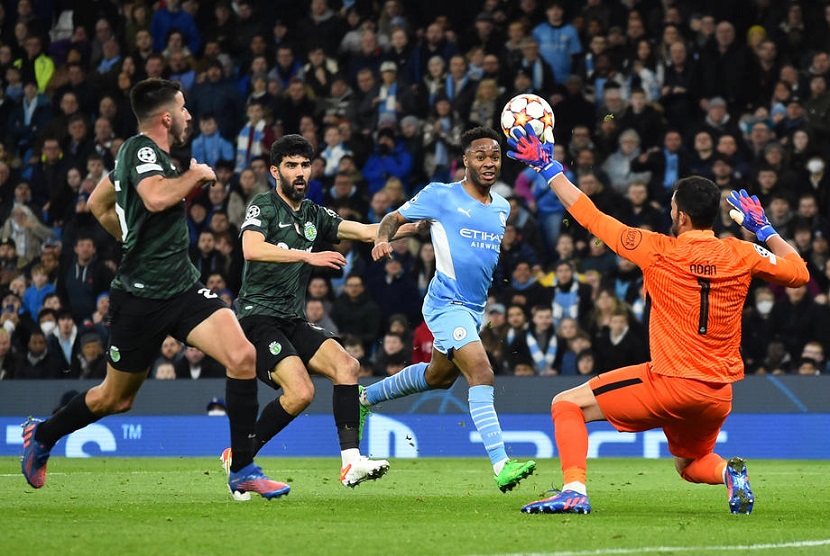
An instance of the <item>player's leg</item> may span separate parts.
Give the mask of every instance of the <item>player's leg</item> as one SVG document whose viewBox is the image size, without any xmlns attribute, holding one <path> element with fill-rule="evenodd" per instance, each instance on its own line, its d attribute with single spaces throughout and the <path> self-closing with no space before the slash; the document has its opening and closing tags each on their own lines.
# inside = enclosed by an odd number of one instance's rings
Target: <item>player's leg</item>
<svg viewBox="0 0 830 556">
<path fill-rule="evenodd" d="M 668 442 L 668 448 L 674 457 L 675 467 L 682 478 L 690 482 L 708 484 L 724 484 L 724 472 L 727 462 L 714 452 L 719 432 L 731 409 L 731 386 L 727 384 L 718 385 L 680 379 L 669 380 L 659 377 L 655 381 L 655 387 L 664 393 L 663 397 L 672 400 L 672 413 L 678 417 L 666 422 L 662 427 Z"/>
<path fill-rule="evenodd" d="M 283 329 L 286 323 L 282 320 L 260 315 L 254 315 L 241 319 L 240 325 L 245 335 L 255 348 L 256 354 L 256 375 L 263 383 L 276 390 L 283 389 L 282 394 L 264 406 L 256 423 L 256 432 L 257 440 L 255 449 L 257 452 L 272 438 L 280 432 L 312 402 L 315 393 L 314 387 L 301 357 Z"/>
<path fill-rule="evenodd" d="M 512 489 L 522 480 L 534 472 L 536 465 L 534 461 L 521 462 L 509 459 L 505 450 L 500 423 L 494 405 L 494 374 L 485 350 L 477 335 L 470 335 L 471 341 L 462 345 L 463 338 L 459 338 L 457 345 L 448 353 L 452 356 L 452 360 L 469 383 L 468 400 L 471 417 L 481 437 L 493 468 L 496 482 L 502 493 Z M 455 334 L 455 339 L 461 334 Z"/>
<path fill-rule="evenodd" d="M 442 353 L 434 348 L 430 363 L 417 363 L 406 367 L 399 372 L 367 387 L 361 393 L 361 406 L 368 407 L 383 402 L 434 389 L 448 389 L 453 385 L 460 373 L 456 366 Z"/>
<path fill-rule="evenodd" d="M 712 452 L 697 458 L 688 458 L 674 457 L 675 468 L 682 478 L 688 482 L 704 484 L 725 484 L 725 480 L 724 473 L 726 465 L 726 460 L 714 452 Z"/>
<path fill-rule="evenodd" d="M 255 315 L 241 319 L 240 324 L 246 336 L 254 345 L 256 352 L 256 371 L 258 379 L 275 390 L 282 390 L 282 394 L 264 406 L 256 422 L 255 455 L 269 441 L 291 423 L 311 402 L 314 396 L 314 386 L 297 352 L 280 327 L 280 321 L 269 317 Z M 227 447 L 220 456 L 224 469 L 229 476 L 233 461 L 233 450 Z M 235 493 L 234 498 L 245 499 L 238 497 Z"/>
<path fill-rule="evenodd" d="M 21 464 L 23 473 L 30 485 L 36 488 L 42 487 L 46 478 L 46 468 L 52 447 L 63 437 L 92 423 L 109 414 L 126 412 L 131 408 L 136 395 L 145 378 L 153 358 L 158 351 L 167 332 L 168 322 L 163 302 L 139 299 L 122 292 L 114 291 L 111 297 L 111 334 L 106 377 L 102 383 L 76 396 L 49 418 L 42 422 L 31 419 L 24 425 L 24 454 Z M 157 326 L 147 327 L 146 322 L 154 322 Z"/>
<path fill-rule="evenodd" d="M 727 384 L 720 385 L 701 383 L 697 381 L 669 381 L 665 388 L 671 388 L 670 397 L 678 401 L 680 409 L 674 412 L 683 417 L 662 427 L 667 437 L 670 451 L 674 455 L 675 467 L 683 479 L 690 482 L 715 485 L 726 484 L 729 506 L 732 513 L 751 513 L 754 502 L 754 495 L 750 485 L 745 462 L 742 458 L 734 457 L 727 461 L 713 451 L 721 428 L 731 409 L 731 386 Z"/>
<path fill-rule="evenodd" d="M 603 420 L 604 416 L 590 385 L 587 381 L 576 387 L 557 394 L 552 401 L 551 414 L 554 425 L 554 434 L 563 473 L 563 490 L 573 490 L 586 495 L 586 483 L 588 440 L 587 422 Z"/>
<path fill-rule="evenodd" d="M 254 347 L 246 338 L 233 312 L 215 295 L 197 285 L 194 289 L 183 295 L 179 314 L 180 318 L 174 337 L 186 339 L 187 343 L 196 347 L 215 359 L 227 369 L 226 400 L 230 425 L 232 459 L 229 476 L 229 489 L 236 500 L 248 500 L 250 492 L 255 492 L 268 499 L 279 497 L 290 492 L 288 484 L 270 480 L 252 460 L 257 450 L 256 425 L 258 410 L 256 367 L 256 353 Z"/>
<path fill-rule="evenodd" d="M 315 393 L 315 388 L 301 359 L 295 354 L 282 359 L 269 374 L 271 383 L 276 388 L 282 388 L 283 394 L 268 403 L 262 411 L 256 425 L 257 437 L 257 451 L 280 432 L 308 407 L 313 400 Z"/>
<path fill-rule="evenodd" d="M 251 463 L 256 450 L 255 439 L 255 426 L 258 410 L 257 387 L 255 369 L 256 356 L 254 348 L 246 339 L 233 312 L 229 309 L 223 307 L 213 312 L 196 325 L 186 336 L 187 343 L 198 348 L 217 361 L 227 369 L 226 387 L 226 400 L 230 424 L 233 459 L 232 471 L 238 471 Z"/>
<path fill-rule="evenodd" d="M 302 335 L 305 339 L 299 343 L 314 351 L 307 366 L 311 372 L 328 377 L 333 383 L 333 413 L 341 451 L 341 467 L 340 480 L 345 486 L 354 487 L 363 481 L 378 479 L 389 470 L 389 463 L 385 460 L 371 460 L 361 455 L 359 449 L 361 413 L 358 398 L 357 376 L 359 369 L 359 362 L 349 355 L 341 345 L 324 331 L 319 331 L 311 327 L 299 327 L 294 336 Z M 323 338 L 322 344 L 317 342 Z"/>
<path fill-rule="evenodd" d="M 368 406 L 420 392 L 435 389 L 449 389 L 461 373 L 448 355 L 458 341 L 454 339 L 454 335 L 462 340 L 468 337 L 477 339 L 477 321 L 475 315 L 468 309 L 462 306 L 449 304 L 441 307 L 424 307 L 424 318 L 434 337 L 432 357 L 429 364 L 419 363 L 408 366 L 399 372 L 367 387 L 361 395 L 361 405 Z"/>
<path fill-rule="evenodd" d="M 615 416 L 619 412 L 636 423 L 646 412 L 651 397 L 640 376 L 645 367 L 635 366 L 609 372 L 571 389 L 559 393 L 552 399 L 551 412 L 554 428 L 554 434 L 563 474 L 563 486 L 561 491 L 548 498 L 532 502 L 521 509 L 526 513 L 588 513 L 592 510 L 587 494 L 586 476 L 587 471 L 588 433 L 586 423 L 606 419 L 606 410 L 615 418 L 609 420 L 620 430 L 631 430 L 627 425 L 623 427 Z M 598 396 L 604 397 L 601 407 Z M 626 414 L 626 408 L 630 408 L 630 414 Z"/>
<path fill-rule="evenodd" d="M 683 479 L 690 482 L 717 485 L 722 484 L 726 485 L 728 503 L 731 513 L 738 514 L 750 514 L 754 505 L 754 494 L 750 484 L 745 459 L 738 457 L 734 457 L 727 461 L 713 451 L 698 458 L 685 458 L 675 457 L 675 467 Z"/>
<path fill-rule="evenodd" d="M 750 485 L 745 459 L 738 457 L 733 457 L 727 461 L 716 453 L 711 452 L 696 458 L 674 457 L 675 468 L 684 480 L 695 483 L 718 485 L 723 484 L 727 487 L 728 503 L 731 513 L 739 514 L 750 514 L 754 505 L 754 494 Z"/>
<path fill-rule="evenodd" d="M 46 421 L 40 422 L 31 418 L 24 426 L 24 455 L 21 463 L 23 473 L 30 485 L 38 489 L 45 483 L 47 462 L 52 448 L 60 438 L 83 428 L 107 415 L 125 412 L 129 410 L 146 375 L 146 371 L 137 373 L 118 371 L 108 364 L 106 377 L 102 383 L 74 397 L 63 407 Z"/>
</svg>

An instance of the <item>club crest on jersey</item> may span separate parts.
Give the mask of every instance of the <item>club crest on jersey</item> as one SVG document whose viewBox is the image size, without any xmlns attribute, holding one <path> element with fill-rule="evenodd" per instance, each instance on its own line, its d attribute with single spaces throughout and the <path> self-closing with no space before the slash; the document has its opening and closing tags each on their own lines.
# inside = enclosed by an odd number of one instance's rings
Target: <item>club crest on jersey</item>
<svg viewBox="0 0 830 556">
<path fill-rule="evenodd" d="M 310 241 L 314 241 L 317 236 L 317 230 L 314 224 L 310 222 L 305 222 L 303 230 L 303 234 L 306 239 Z"/>
<path fill-rule="evenodd" d="M 269 344 L 269 350 L 272 355 L 279 355 L 282 349 L 282 347 L 280 343 L 276 341 L 274 341 Z"/>
<path fill-rule="evenodd" d="M 462 327 L 458 327 L 454 329 L 452 334 L 454 339 L 457 341 L 459 341 L 465 338 L 467 334 L 467 330 Z"/>
<path fill-rule="evenodd" d="M 109 352 L 110 358 L 113 362 L 117 362 L 120 361 L 121 357 L 120 351 L 118 347 L 114 346 L 111 346 Z"/>
<path fill-rule="evenodd" d="M 137 157 L 141 162 L 146 163 L 156 163 L 157 159 L 155 151 L 150 147 L 141 147 L 137 152 Z"/>
</svg>

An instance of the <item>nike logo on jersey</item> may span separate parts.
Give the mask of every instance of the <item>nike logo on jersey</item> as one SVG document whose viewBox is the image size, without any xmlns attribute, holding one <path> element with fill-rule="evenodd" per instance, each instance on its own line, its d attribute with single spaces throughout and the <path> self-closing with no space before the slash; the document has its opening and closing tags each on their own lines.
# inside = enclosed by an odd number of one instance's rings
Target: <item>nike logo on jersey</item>
<svg viewBox="0 0 830 556">
<path fill-rule="evenodd" d="M 281 223 L 281 221 L 278 225 L 280 229 L 286 228 L 292 226 L 292 224 L 290 223 Z"/>
<path fill-rule="evenodd" d="M 471 218 L 471 209 L 466 209 L 459 207 L 458 206 L 457 211 L 462 213 L 466 215 L 469 218 Z"/>
</svg>

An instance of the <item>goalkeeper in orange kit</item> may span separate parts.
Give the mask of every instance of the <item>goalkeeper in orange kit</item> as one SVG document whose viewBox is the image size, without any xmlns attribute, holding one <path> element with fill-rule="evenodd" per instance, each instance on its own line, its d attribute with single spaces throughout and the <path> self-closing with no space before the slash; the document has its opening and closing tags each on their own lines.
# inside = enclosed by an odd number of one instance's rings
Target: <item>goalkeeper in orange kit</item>
<svg viewBox="0 0 830 556">
<path fill-rule="evenodd" d="M 574 218 L 619 255 L 637 264 L 643 271 L 651 356 L 650 362 L 606 372 L 577 387 L 555 395 L 551 410 L 564 479 L 562 490 L 547 498 L 525 505 L 523 513 L 589 513 L 591 508 L 586 489 L 587 422 L 606 420 L 621 432 L 637 432 L 662 427 L 681 478 L 694 483 L 726 484 L 731 513 L 751 513 L 754 501 L 744 460 L 736 456 L 727 461 L 713 451 L 718 434 L 731 408 L 732 384 L 745 376 L 739 348 L 742 309 L 753 276 L 785 286 L 798 287 L 810 279 L 804 260 L 771 227 L 757 199 L 744 191 L 731 193 L 732 217 L 768 248 L 735 238 L 717 239 L 712 228 L 719 211 L 720 191 L 712 181 L 695 175 L 676 182 L 671 202 L 672 236 L 630 227 L 603 213 L 563 174 L 561 165 L 553 157 L 553 143 L 541 144 L 529 124 L 517 139 L 509 138 L 509 156 L 539 171 Z"/>
</svg>

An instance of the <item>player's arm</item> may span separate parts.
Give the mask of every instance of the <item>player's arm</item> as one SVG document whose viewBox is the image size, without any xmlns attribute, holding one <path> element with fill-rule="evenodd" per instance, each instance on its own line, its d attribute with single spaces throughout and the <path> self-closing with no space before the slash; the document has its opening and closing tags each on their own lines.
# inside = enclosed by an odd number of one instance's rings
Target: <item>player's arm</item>
<svg viewBox="0 0 830 556">
<path fill-rule="evenodd" d="M 763 270 L 758 274 L 769 281 L 789 287 L 799 287 L 807 283 L 810 278 L 809 271 L 804 260 L 791 245 L 776 234 L 768 239 L 766 243 L 772 253 L 781 260 L 774 272 L 770 274 Z"/>
<path fill-rule="evenodd" d="M 377 233 L 374 239 L 374 246 L 372 250 L 372 258 L 376 261 L 389 257 L 393 251 L 390 242 L 396 235 L 401 227 L 411 222 L 402 215 L 396 210 L 385 216 L 378 225 Z"/>
<path fill-rule="evenodd" d="M 303 263 L 315 266 L 339 269 L 345 266 L 347 262 L 342 254 L 334 251 L 314 252 L 308 252 L 301 250 L 284 249 L 266 241 L 263 233 L 257 230 L 244 230 L 242 236 L 243 256 L 246 261 L 252 261 L 272 263 Z"/>
<path fill-rule="evenodd" d="M 144 178 L 137 184 L 136 189 L 146 208 L 151 212 L 160 212 L 172 207 L 181 202 L 184 197 L 195 187 L 204 185 L 216 179 L 213 169 L 209 166 L 192 159 L 190 167 L 185 173 L 175 178 L 168 178 L 158 174 Z"/>
<path fill-rule="evenodd" d="M 115 209 L 116 203 L 116 194 L 114 186 L 109 176 L 106 174 L 96 186 L 87 201 L 87 207 L 100 223 L 104 229 L 119 241 L 122 241 L 122 232 L 118 217 Z"/>
<path fill-rule="evenodd" d="M 629 227 L 612 217 L 600 211 L 588 197 L 572 183 L 564 173 L 562 165 L 553 158 L 553 143 L 542 144 L 538 139 L 531 125 L 527 123 L 523 133 L 518 133 L 518 140 L 511 137 L 507 140 L 512 150 L 507 153 L 508 157 L 523 162 L 540 173 L 568 211 L 580 224 L 605 243 L 614 252 L 630 260 L 642 268 L 648 265 L 656 248 L 654 241 L 658 240 L 658 234 L 650 234 L 641 230 Z M 647 237 L 651 241 L 643 241 Z"/>
<path fill-rule="evenodd" d="M 367 243 L 375 241 L 380 224 L 364 224 L 359 222 L 348 220 L 343 220 L 340 224 L 337 231 L 337 238 L 359 241 Z M 408 222 L 400 226 L 394 236 L 389 239 L 392 241 L 413 236 L 418 235 L 423 227 L 428 226 L 428 222 L 422 221 L 416 223 Z"/>
</svg>

